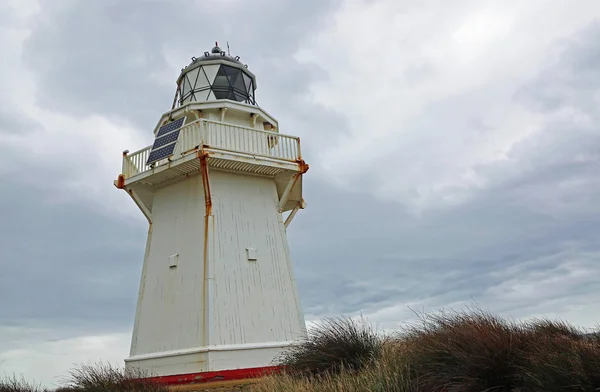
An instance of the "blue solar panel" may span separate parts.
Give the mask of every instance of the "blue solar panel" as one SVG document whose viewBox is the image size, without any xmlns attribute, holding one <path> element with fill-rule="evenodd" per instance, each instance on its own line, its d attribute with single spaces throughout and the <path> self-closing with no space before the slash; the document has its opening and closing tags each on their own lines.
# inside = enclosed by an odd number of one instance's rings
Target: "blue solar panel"
<svg viewBox="0 0 600 392">
<path fill-rule="evenodd" d="M 149 165 L 155 162 L 168 157 L 172 155 L 180 133 L 180 129 L 183 125 L 185 121 L 185 116 L 160 127 L 158 131 L 146 164 Z"/>
<path fill-rule="evenodd" d="M 160 127 L 156 137 L 160 137 L 165 134 L 181 127 L 185 121 L 185 117 L 183 117 L 178 119 Z"/>
<path fill-rule="evenodd" d="M 152 150 L 150 154 L 149 155 L 147 163 L 149 164 L 168 157 L 173 154 L 175 147 L 176 143 L 172 143 L 164 147 L 162 147 L 158 149 Z"/>
<path fill-rule="evenodd" d="M 176 130 L 176 131 L 169 133 L 162 137 L 156 138 L 154 143 L 152 147 L 153 150 L 170 143 L 177 141 L 178 137 L 180 133 L 180 130 Z"/>
</svg>

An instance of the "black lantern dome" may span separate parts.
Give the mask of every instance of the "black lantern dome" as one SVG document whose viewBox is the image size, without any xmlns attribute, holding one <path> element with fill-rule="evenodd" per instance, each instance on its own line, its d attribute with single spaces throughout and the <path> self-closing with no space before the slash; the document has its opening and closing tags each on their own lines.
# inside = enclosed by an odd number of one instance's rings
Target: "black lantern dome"
<svg viewBox="0 0 600 392">
<path fill-rule="evenodd" d="M 255 95 L 256 85 L 256 78 L 240 60 L 239 56 L 232 57 L 220 48 L 217 42 L 210 52 L 204 52 L 203 56 L 192 58 L 192 62 L 182 71 L 177 81 L 179 90 L 179 104 L 183 105 L 192 102 L 200 102 L 225 99 L 256 105 Z"/>
</svg>

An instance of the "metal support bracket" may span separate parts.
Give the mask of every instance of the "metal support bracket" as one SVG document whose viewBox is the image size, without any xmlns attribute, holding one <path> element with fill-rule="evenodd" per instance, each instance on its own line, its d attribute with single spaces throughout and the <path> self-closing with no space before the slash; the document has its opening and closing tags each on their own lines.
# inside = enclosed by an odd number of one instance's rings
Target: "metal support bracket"
<svg viewBox="0 0 600 392">
<path fill-rule="evenodd" d="M 297 182 L 301 175 L 301 173 L 297 173 L 292 176 L 285 189 L 279 201 L 278 210 L 280 213 L 284 210 L 283 209 L 289 198 L 290 193 Z"/>
<path fill-rule="evenodd" d="M 146 206 L 142 203 L 137 194 L 133 189 L 130 189 L 122 188 L 126 190 L 135 203 L 140 209 L 149 222 L 149 224 L 152 224 L 152 215 L 151 213 Z"/>
<path fill-rule="evenodd" d="M 185 108 L 184 113 L 186 113 L 186 114 L 191 112 L 195 118 L 196 122 L 198 119 L 199 121 L 201 117 L 202 119 L 202 111 L 200 110 L 191 110 L 190 111 L 189 106 Z"/>
<path fill-rule="evenodd" d="M 284 223 L 284 228 L 287 229 L 287 228 L 300 208 L 300 203 L 298 203 L 290 213 L 286 219 Z"/>
<path fill-rule="evenodd" d="M 284 223 L 284 228 L 287 229 L 287 228 L 295 216 L 299 209 L 303 209 L 307 206 L 304 200 L 301 200 L 303 201 L 297 203 L 297 204 L 287 217 Z"/>
<path fill-rule="evenodd" d="M 220 109 L 221 111 L 221 122 L 224 122 L 225 112 L 227 111 L 227 107 L 224 107 Z"/>
</svg>

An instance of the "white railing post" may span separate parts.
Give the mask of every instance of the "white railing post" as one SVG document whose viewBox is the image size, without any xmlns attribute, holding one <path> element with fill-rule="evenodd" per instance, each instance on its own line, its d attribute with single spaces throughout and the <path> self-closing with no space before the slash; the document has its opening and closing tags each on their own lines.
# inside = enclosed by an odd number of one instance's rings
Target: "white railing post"
<svg viewBox="0 0 600 392">
<path fill-rule="evenodd" d="M 129 164 L 128 166 L 129 161 L 126 153 L 123 153 L 122 169 L 122 173 L 125 177 L 126 178 L 130 176 L 129 169 Z"/>
</svg>

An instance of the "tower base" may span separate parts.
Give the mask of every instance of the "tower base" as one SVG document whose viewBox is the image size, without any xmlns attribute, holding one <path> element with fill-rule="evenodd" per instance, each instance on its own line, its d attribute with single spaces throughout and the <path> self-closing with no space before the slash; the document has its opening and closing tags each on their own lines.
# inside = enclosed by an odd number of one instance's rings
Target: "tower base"
<svg viewBox="0 0 600 392">
<path fill-rule="evenodd" d="M 270 366 L 272 367 L 236 369 L 220 371 L 196 373 L 157 377 L 149 378 L 148 381 L 167 386 L 174 387 L 173 390 L 177 390 L 177 387 L 185 388 L 185 386 L 197 384 L 201 384 L 203 388 L 219 388 L 227 386 L 231 387 L 260 382 L 260 380 L 266 376 L 279 373 L 282 369 L 280 366 Z"/>
<path fill-rule="evenodd" d="M 260 377 L 262 373 L 275 371 L 278 367 L 272 363 L 292 342 L 275 342 L 267 343 L 213 346 L 153 353 L 134 356 L 125 359 L 125 368 L 134 368 L 142 371 L 158 381 L 172 383 L 176 380 L 182 379 L 182 383 L 197 382 L 205 379 L 218 377 L 230 379 Z"/>
</svg>

